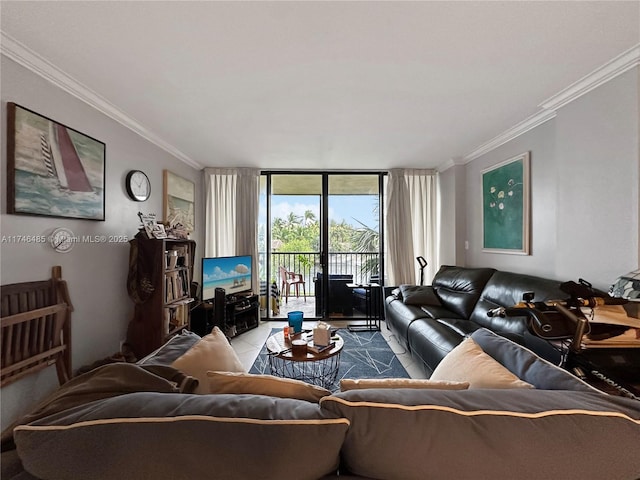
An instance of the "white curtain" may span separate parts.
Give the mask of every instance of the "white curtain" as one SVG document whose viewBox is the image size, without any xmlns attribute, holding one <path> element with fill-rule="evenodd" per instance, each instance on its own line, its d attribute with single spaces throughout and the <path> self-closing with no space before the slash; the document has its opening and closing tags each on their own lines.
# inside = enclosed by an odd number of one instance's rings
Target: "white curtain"
<svg viewBox="0 0 640 480">
<path fill-rule="evenodd" d="M 424 284 L 429 285 L 439 265 L 438 251 L 437 182 L 436 174 L 433 170 L 393 169 L 389 172 L 386 195 L 387 202 L 386 215 L 386 231 L 387 259 L 386 270 L 388 277 L 387 285 L 416 284 L 420 283 L 420 269 L 415 257 L 423 256 L 429 264 L 424 272 Z"/>
<path fill-rule="evenodd" d="M 385 223 L 386 233 L 385 237 L 387 246 L 387 271 L 388 285 L 415 284 L 415 278 L 412 225 L 409 204 L 409 193 L 406 181 L 404 177 L 404 169 L 392 169 L 389 173 L 389 179 L 387 183 L 386 204 L 386 219 Z"/>
<path fill-rule="evenodd" d="M 409 203 L 411 207 L 411 218 L 413 237 L 413 247 L 415 256 L 423 256 L 429 265 L 424 270 L 424 284 L 429 285 L 439 266 L 438 229 L 437 180 L 437 174 L 431 170 L 406 169 L 404 173 L 407 184 L 409 197 Z M 414 264 L 417 284 L 420 280 L 420 268 L 416 260 Z"/>
<path fill-rule="evenodd" d="M 258 210 L 259 204 L 259 186 L 260 170 L 251 168 L 206 168 L 205 173 L 206 201 L 205 208 L 205 256 L 210 257 L 241 255 L 252 255 L 254 260 L 254 271 L 257 271 L 258 260 L 257 241 Z M 253 275 L 252 283 L 254 292 L 259 290 L 257 275 Z"/>
</svg>

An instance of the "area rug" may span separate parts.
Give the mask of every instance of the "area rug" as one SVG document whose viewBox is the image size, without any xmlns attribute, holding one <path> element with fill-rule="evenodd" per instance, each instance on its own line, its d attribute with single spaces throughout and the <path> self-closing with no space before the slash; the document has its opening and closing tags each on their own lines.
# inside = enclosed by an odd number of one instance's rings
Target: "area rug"
<svg viewBox="0 0 640 480">
<path fill-rule="evenodd" d="M 410 378 L 408 374 L 380 332 L 352 332 L 346 329 L 339 329 L 338 334 L 344 339 L 344 345 L 340 360 L 340 366 L 336 382 L 331 390 L 339 390 L 339 380 L 345 378 L 351 379 L 370 378 Z M 269 374 L 268 356 L 266 346 L 263 346 L 249 372 L 255 374 Z M 279 331 L 281 329 L 272 329 L 270 336 Z"/>
</svg>

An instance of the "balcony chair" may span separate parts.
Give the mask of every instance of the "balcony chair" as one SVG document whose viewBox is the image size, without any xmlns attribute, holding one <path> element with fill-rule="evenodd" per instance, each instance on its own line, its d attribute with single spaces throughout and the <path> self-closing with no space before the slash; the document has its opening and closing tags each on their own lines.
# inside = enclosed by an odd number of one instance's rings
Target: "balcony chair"
<svg viewBox="0 0 640 480">
<path fill-rule="evenodd" d="M 306 302 L 305 280 L 304 280 L 302 275 L 289 271 L 282 266 L 279 266 L 279 271 L 281 279 L 281 295 L 284 294 L 285 298 L 285 303 L 288 303 L 288 298 L 290 291 L 290 287 L 293 286 L 295 287 L 295 294 L 298 299 L 299 295 L 299 288 L 302 284 L 304 302 Z"/>
</svg>

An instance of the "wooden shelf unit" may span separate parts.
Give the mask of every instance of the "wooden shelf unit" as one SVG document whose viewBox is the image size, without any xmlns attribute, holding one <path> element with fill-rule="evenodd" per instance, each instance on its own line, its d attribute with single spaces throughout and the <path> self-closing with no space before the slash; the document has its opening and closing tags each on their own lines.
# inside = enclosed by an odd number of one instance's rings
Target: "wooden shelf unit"
<svg viewBox="0 0 640 480">
<path fill-rule="evenodd" d="M 131 241 L 131 263 L 136 262 L 137 282 L 142 293 L 135 305 L 134 315 L 129 325 L 127 340 L 137 357 L 141 358 L 161 346 L 171 337 L 184 328 L 190 328 L 190 308 L 195 299 L 191 298 L 191 287 L 195 254 L 195 240 L 157 239 L 146 239 L 142 233 Z M 141 266 L 146 268 L 141 271 Z"/>
</svg>

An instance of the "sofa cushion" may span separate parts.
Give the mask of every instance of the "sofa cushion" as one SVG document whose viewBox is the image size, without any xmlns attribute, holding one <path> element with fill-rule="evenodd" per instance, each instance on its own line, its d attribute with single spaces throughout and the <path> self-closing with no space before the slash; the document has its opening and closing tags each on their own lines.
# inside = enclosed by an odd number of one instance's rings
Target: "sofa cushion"
<svg viewBox="0 0 640 480">
<path fill-rule="evenodd" d="M 431 373 L 448 353 L 463 340 L 464 336 L 437 320 L 429 318 L 420 318 L 412 322 L 409 326 L 407 334 L 409 349 L 412 355 L 421 360 L 425 367 L 427 373 Z"/>
<path fill-rule="evenodd" d="M 457 313 L 450 310 L 446 307 L 442 305 L 421 305 L 420 308 L 422 311 L 424 316 L 435 319 L 448 318 L 458 318 L 463 319 Z"/>
<path fill-rule="evenodd" d="M 407 285 L 404 284 L 399 286 L 402 296 L 403 302 L 408 305 L 431 305 L 438 306 L 443 305 L 435 292 L 434 288 L 431 286 Z"/>
<path fill-rule="evenodd" d="M 447 318 L 438 318 L 438 322 L 450 328 L 456 332 L 461 335 L 466 336 L 472 333 L 481 327 L 473 321 L 465 319 Z"/>
<path fill-rule="evenodd" d="M 408 348 L 408 331 L 412 322 L 425 317 L 425 313 L 419 306 L 411 305 L 407 305 L 400 300 L 392 296 L 388 296 L 385 302 L 385 312 L 386 324 L 396 336 L 399 342 Z"/>
<path fill-rule="evenodd" d="M 487 316 L 488 311 L 497 307 L 511 307 L 522 301 L 523 292 L 531 291 L 535 292 L 534 302 L 555 299 L 562 299 L 567 298 L 567 294 L 562 292 L 559 287 L 560 282 L 529 275 L 500 271 L 496 271 L 486 284 L 473 311 L 468 317 L 473 321 L 495 332 L 508 332 L 522 334 L 526 331 L 526 317 L 501 317 L 495 316 L 491 317 Z"/>
<path fill-rule="evenodd" d="M 149 364 L 170 366 L 175 360 L 181 356 L 202 338 L 194 333 L 186 330 L 172 337 L 163 345 L 156 350 L 137 362 L 140 365 L 149 365 Z"/>
<path fill-rule="evenodd" d="M 487 282 L 496 270 L 489 268 L 468 268 L 446 265 L 441 267 L 434 277 L 432 284 L 436 291 L 440 300 L 445 307 L 453 312 L 463 318 L 469 318 L 481 293 Z"/>
<path fill-rule="evenodd" d="M 204 394 L 209 393 L 209 383 L 207 375 L 208 371 L 246 372 L 246 371 L 226 337 L 218 327 L 214 327 L 211 333 L 205 336 L 170 365 L 186 374 L 198 379 L 199 383 L 195 393 Z"/>
<path fill-rule="evenodd" d="M 134 393 L 83 405 L 17 428 L 15 436 L 19 454 L 26 469 L 38 478 L 66 480 L 88 479 L 103 480 L 138 478 L 184 480 L 211 478 L 238 479 L 277 479 L 290 478 L 294 467 L 296 479 L 315 480 L 334 471 L 339 464 L 339 454 L 348 426 L 348 421 L 305 401 L 254 395 L 203 395 Z"/>
<path fill-rule="evenodd" d="M 416 480 L 428 478 L 459 479 L 492 478 L 496 479 L 589 478 L 636 478 L 640 469 L 640 455 L 620 456 L 620 445 L 636 445 L 640 434 L 640 402 L 619 397 L 608 397 L 596 393 L 515 389 L 498 391 L 481 389 L 456 391 L 432 390 L 389 389 L 385 390 L 351 390 L 323 398 L 320 403 L 322 409 L 350 420 L 350 425 L 342 450 L 343 463 L 348 473 L 374 478 Z"/>
<path fill-rule="evenodd" d="M 485 352 L 519 378 L 533 385 L 538 389 L 553 390 L 572 390 L 593 392 L 597 390 L 560 367 L 554 365 L 538 356 L 528 349 L 492 332 L 484 327 L 472 333 L 471 337 L 480 347 Z"/>
<path fill-rule="evenodd" d="M 450 352 L 445 357 L 436 368 L 430 378 L 434 380 L 464 381 L 469 383 L 471 388 L 534 388 L 531 384 L 523 381 L 482 350 L 472 338 L 467 337 Z"/>
<path fill-rule="evenodd" d="M 457 390 L 461 390 L 469 388 L 469 382 L 445 381 L 440 381 L 428 379 L 392 378 L 390 379 L 340 379 L 340 390 L 344 392 L 349 390 L 362 389 L 393 388 L 416 388 Z"/>
<path fill-rule="evenodd" d="M 254 394 L 285 398 L 293 398 L 318 403 L 321 398 L 332 393 L 327 389 L 298 380 L 265 375 L 231 372 L 220 372 L 208 371 L 207 375 L 209 379 L 209 393 L 216 394 Z"/>
</svg>

